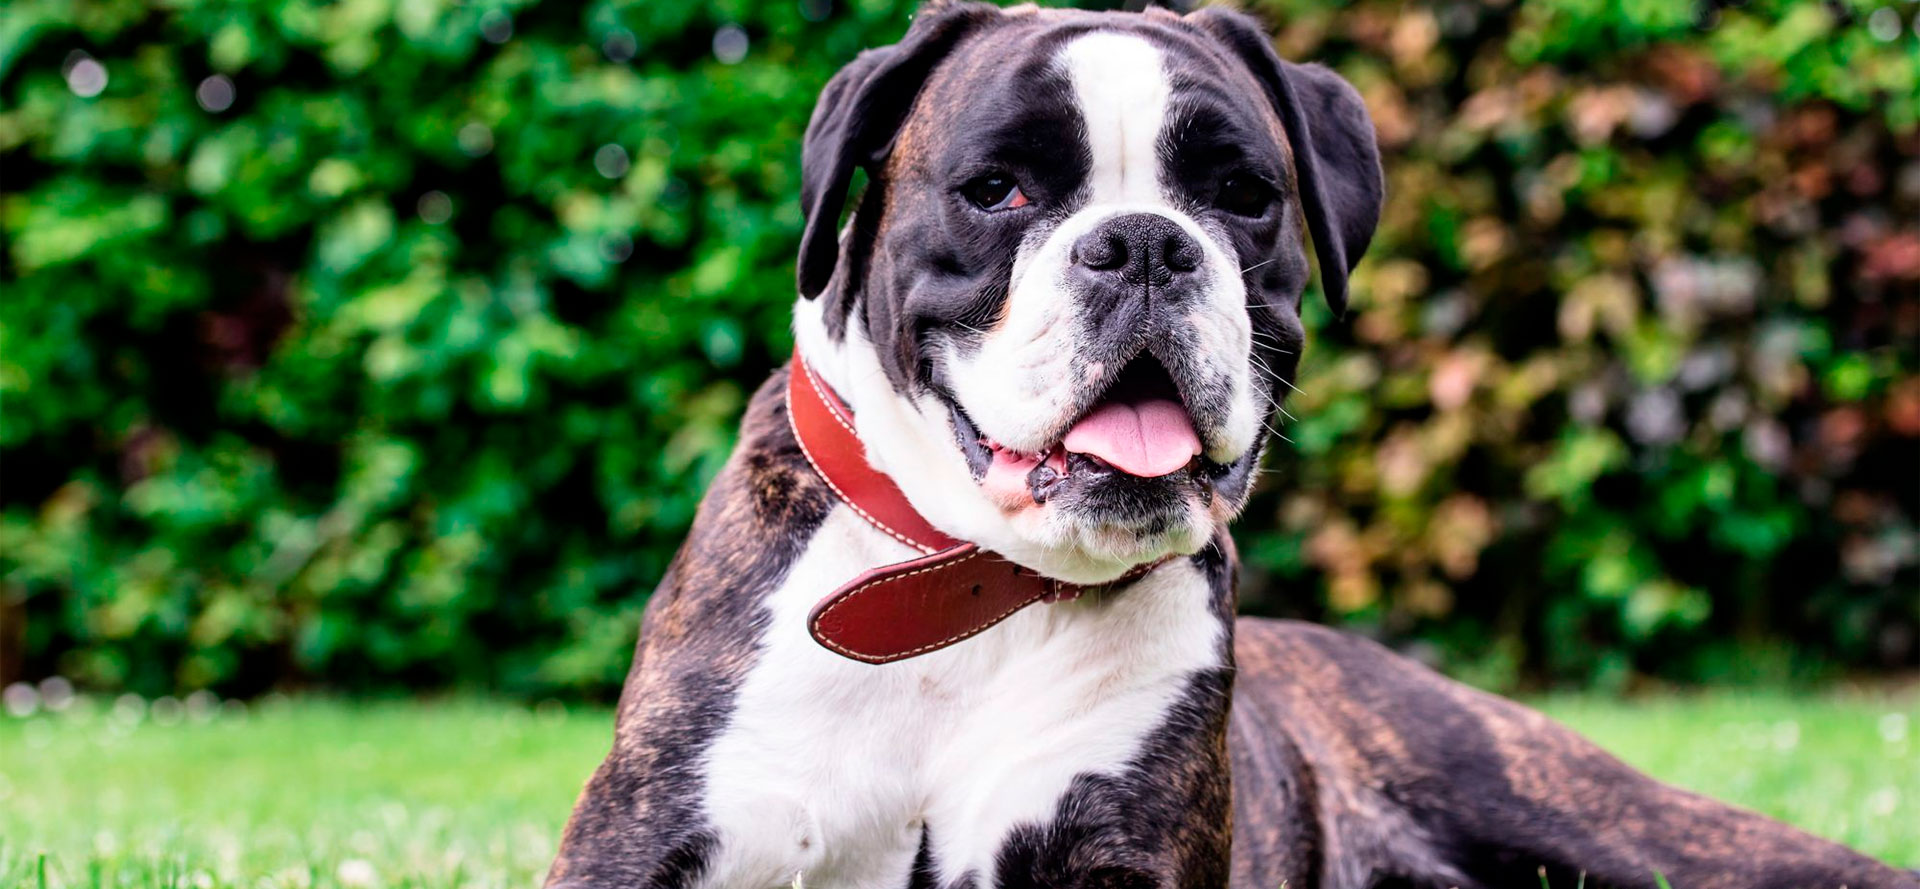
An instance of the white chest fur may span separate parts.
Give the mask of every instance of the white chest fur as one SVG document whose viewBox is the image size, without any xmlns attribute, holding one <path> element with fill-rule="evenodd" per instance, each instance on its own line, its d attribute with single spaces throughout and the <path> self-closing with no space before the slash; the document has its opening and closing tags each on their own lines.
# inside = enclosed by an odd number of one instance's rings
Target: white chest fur
<svg viewBox="0 0 1920 889">
<path fill-rule="evenodd" d="M 1224 628 L 1209 608 L 1210 591 L 1200 572 L 1184 559 L 1169 563 L 1113 598 L 1034 606 L 965 643 L 903 662 L 875 667 L 842 658 L 820 647 L 806 634 L 805 618 L 814 602 L 864 568 L 915 555 L 841 506 L 832 511 L 769 603 L 773 615 L 760 658 L 742 683 L 728 727 L 711 747 L 705 765 L 705 809 L 721 840 L 701 885 L 747 889 L 792 885 L 797 874 L 807 886 L 899 889 L 906 884 L 924 825 L 929 825 L 933 857 L 943 882 L 973 869 L 990 886 L 994 856 L 1011 827 L 1046 822 L 1075 774 L 1117 772 L 1133 758 L 1195 671 L 1218 665 Z"/>
</svg>

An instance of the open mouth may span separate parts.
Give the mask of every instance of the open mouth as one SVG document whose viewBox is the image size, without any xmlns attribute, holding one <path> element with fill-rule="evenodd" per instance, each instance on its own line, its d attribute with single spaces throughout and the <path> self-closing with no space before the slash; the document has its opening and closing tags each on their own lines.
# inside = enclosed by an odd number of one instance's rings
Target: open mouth
<svg viewBox="0 0 1920 889">
<path fill-rule="evenodd" d="M 1042 505 L 1064 485 L 1078 479 L 1161 479 L 1188 469 L 1207 469 L 1200 440 L 1171 375 L 1159 361 L 1144 351 L 1127 364 L 1099 400 L 1071 424 L 1057 442 L 1038 452 L 1019 452 L 981 435 L 965 413 L 950 401 L 957 438 L 983 488 L 1005 500 L 1026 497 Z M 1212 472 L 1195 472 L 1195 478 L 1211 477 Z"/>
</svg>

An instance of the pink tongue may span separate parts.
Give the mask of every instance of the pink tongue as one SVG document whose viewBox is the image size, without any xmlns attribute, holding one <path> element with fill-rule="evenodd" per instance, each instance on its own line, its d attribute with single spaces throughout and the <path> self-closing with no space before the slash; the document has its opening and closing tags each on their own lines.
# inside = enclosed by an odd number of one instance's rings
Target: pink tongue
<svg viewBox="0 0 1920 889">
<path fill-rule="evenodd" d="M 1070 429 L 1062 443 L 1066 451 L 1096 456 L 1124 473 L 1139 477 L 1158 477 L 1177 471 L 1200 453 L 1200 444 L 1189 418 L 1179 403 L 1169 399 L 1156 399 L 1133 405 L 1109 403 L 1098 406 Z"/>
</svg>

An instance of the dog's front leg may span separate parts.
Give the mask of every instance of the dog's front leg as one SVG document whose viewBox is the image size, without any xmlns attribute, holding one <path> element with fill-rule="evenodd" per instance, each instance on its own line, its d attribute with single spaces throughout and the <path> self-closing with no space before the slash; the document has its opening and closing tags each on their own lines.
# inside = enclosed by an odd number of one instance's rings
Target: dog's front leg
<svg viewBox="0 0 1920 889">
<path fill-rule="evenodd" d="M 1225 741 L 1230 672 L 1222 668 L 1194 676 L 1182 698 L 1127 769 L 1117 774 L 1082 774 L 1059 800 L 1052 822 L 1025 825 L 1011 832 L 1001 849 L 994 879 L 980 884 L 1008 887 L 1226 887 L 1231 829 L 1229 772 Z"/>
<path fill-rule="evenodd" d="M 703 684 L 698 665 L 690 660 L 685 669 L 672 669 L 672 651 L 648 658 L 645 643 L 622 699 L 618 727 L 612 750 L 587 783 L 566 826 L 560 849 L 547 877 L 546 886 L 575 889 L 680 889 L 695 884 L 719 840 L 701 814 L 700 750 L 720 715 L 712 712 L 717 697 L 702 690 L 713 685 L 712 676 Z"/>
</svg>

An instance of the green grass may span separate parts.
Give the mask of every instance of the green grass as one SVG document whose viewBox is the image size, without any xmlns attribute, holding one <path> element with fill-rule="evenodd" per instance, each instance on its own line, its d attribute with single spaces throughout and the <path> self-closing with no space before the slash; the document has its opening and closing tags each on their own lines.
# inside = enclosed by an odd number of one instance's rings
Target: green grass
<svg viewBox="0 0 1920 889">
<path fill-rule="evenodd" d="M 575 793 L 610 741 L 610 713 L 471 702 L 349 704 L 324 700 L 272 701 L 240 711 L 165 705 L 137 719 L 133 708 L 85 700 L 61 714 L 0 719 L 0 887 L 40 887 L 59 887 L 382 889 L 389 887 L 526 887 L 538 884 Z M 1673 782 L 1761 810 L 1901 864 L 1920 864 L 1920 716 L 1917 697 L 1800 696 L 1722 692 L 1704 696 L 1620 702 L 1584 697 L 1553 698 L 1537 703 L 1623 757 Z"/>
<path fill-rule="evenodd" d="M 1530 702 L 1635 766 L 1673 784 L 1741 805 L 1905 867 L 1920 867 L 1920 694 L 1910 689 L 1897 695 L 1842 695 L 1816 698 L 1775 693 L 1733 691 L 1622 702 L 1598 697 L 1564 697 Z"/>
<path fill-rule="evenodd" d="M 526 887 L 543 874 L 575 795 L 610 743 L 612 717 L 607 711 L 555 712 L 478 702 L 349 704 L 304 700 L 263 704 L 238 717 L 228 712 L 199 720 L 183 715 L 169 726 L 150 716 L 135 725 L 108 707 L 83 715 L 0 722 L 0 887 L 35 886 L 39 855 L 47 854 L 48 887 L 123 887 L 197 889 L 212 887 Z"/>
</svg>

